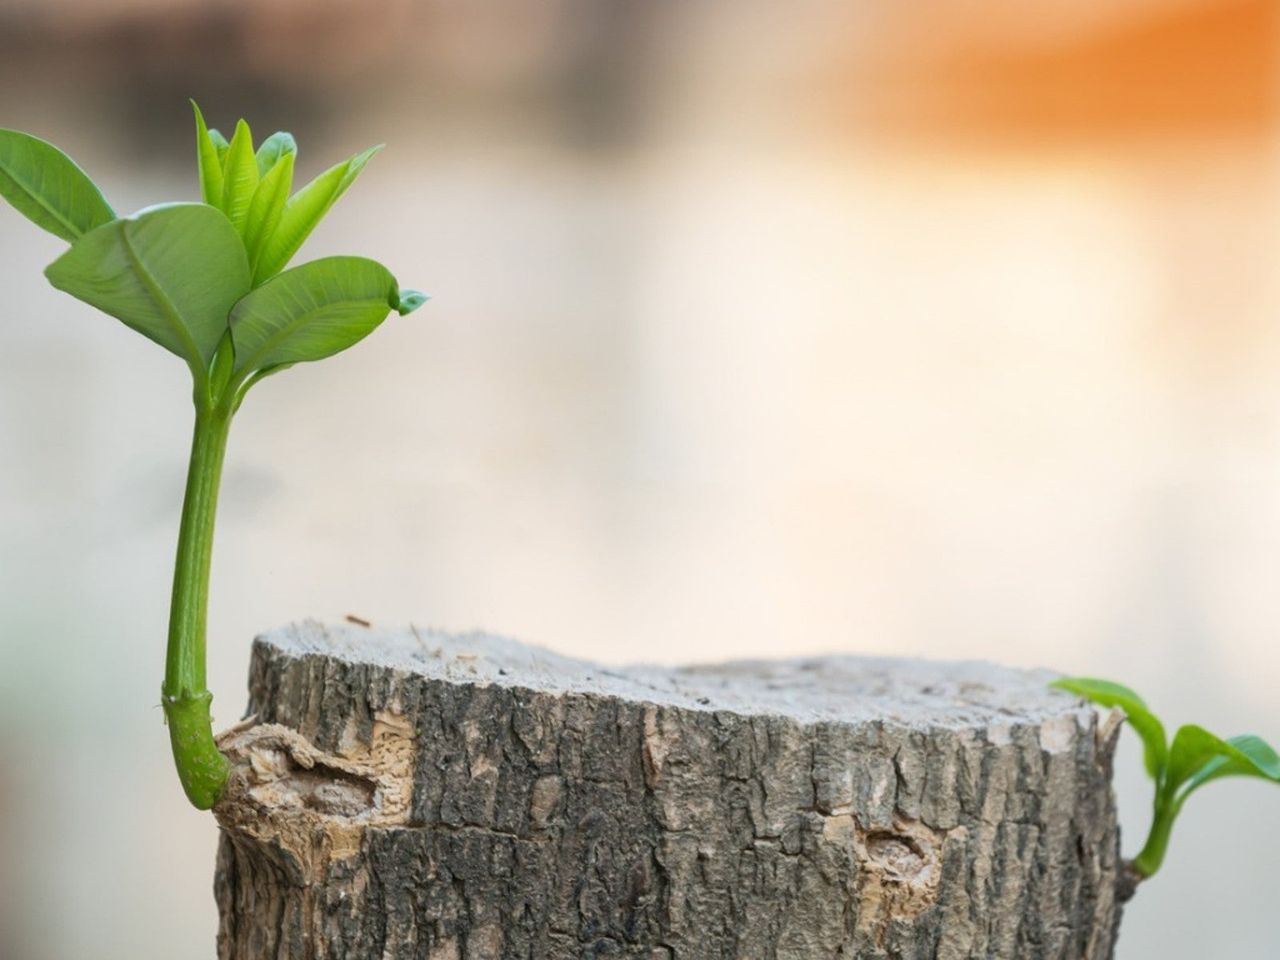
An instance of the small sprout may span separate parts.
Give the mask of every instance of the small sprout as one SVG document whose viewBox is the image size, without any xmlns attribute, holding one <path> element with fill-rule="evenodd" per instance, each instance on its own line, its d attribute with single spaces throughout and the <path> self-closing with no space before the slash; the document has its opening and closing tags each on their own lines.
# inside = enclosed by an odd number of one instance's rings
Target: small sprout
<svg viewBox="0 0 1280 960">
<path fill-rule="evenodd" d="M 1129 866 L 1138 879 L 1149 878 L 1157 872 L 1164 861 L 1173 825 L 1188 797 L 1205 783 L 1228 776 L 1249 776 L 1280 783 L 1280 759 L 1274 749 L 1256 735 L 1245 735 L 1223 739 L 1196 725 L 1184 725 L 1177 730 L 1171 744 L 1167 741 L 1164 726 L 1135 692 L 1119 684 L 1099 679 L 1076 677 L 1056 680 L 1049 686 L 1077 695 L 1098 705 L 1122 710 L 1143 743 L 1145 767 L 1155 784 L 1153 820 L 1146 844 Z"/>
<path fill-rule="evenodd" d="M 195 426 L 178 543 L 162 698 L 179 778 L 190 801 L 203 810 L 216 804 L 230 769 L 212 737 L 205 645 L 208 587 L 218 490 L 230 423 L 249 390 L 260 380 L 302 362 L 319 360 L 347 349 L 372 332 L 393 311 L 403 316 L 423 305 L 425 294 L 402 288 L 386 268 L 372 260 L 350 256 L 329 257 L 285 270 L 299 248 L 380 147 L 371 148 L 325 171 L 291 197 L 297 146 L 290 133 L 276 132 L 255 149 L 249 125 L 240 119 L 230 141 L 210 128 L 193 101 L 201 203 L 168 203 L 119 219 L 87 175 L 57 147 L 22 132 L 0 129 L 0 195 L 32 222 L 72 244 L 45 272 L 50 284 L 116 318 L 182 359 L 192 373 Z"/>
</svg>

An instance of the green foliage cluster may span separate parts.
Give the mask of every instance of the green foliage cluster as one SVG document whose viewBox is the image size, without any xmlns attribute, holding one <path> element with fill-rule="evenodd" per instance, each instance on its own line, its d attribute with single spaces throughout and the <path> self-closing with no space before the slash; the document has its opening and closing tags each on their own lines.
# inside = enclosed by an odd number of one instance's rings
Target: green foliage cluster
<svg viewBox="0 0 1280 960">
<path fill-rule="evenodd" d="M 226 781 L 228 768 L 213 739 L 205 677 L 205 627 L 214 520 L 223 459 L 231 421 L 249 389 L 265 377 L 301 362 L 320 360 L 350 347 L 373 331 L 393 311 L 407 315 L 426 301 L 423 293 L 401 289 L 395 277 L 379 262 L 356 256 L 328 257 L 288 269 L 288 264 L 314 229 L 381 147 L 371 148 L 325 171 L 293 193 L 297 146 L 291 134 L 278 131 L 255 148 L 248 123 L 240 119 L 230 140 L 210 128 L 193 101 L 201 202 L 166 203 L 119 218 L 84 171 L 53 145 L 23 132 L 0 128 L 0 195 L 31 221 L 71 244 L 44 272 L 53 286 L 107 313 L 185 361 L 194 384 L 195 428 L 176 559 L 163 696 L 177 770 L 190 801 L 202 809 L 215 804 Z"/>
<path fill-rule="evenodd" d="M 321 359 L 348 348 L 376 328 L 391 310 L 408 314 L 426 299 L 416 291 L 402 291 L 389 271 L 372 260 L 347 256 L 321 259 L 281 273 L 313 230 L 380 148 L 372 148 L 330 168 L 290 196 L 298 147 L 290 133 L 274 133 L 255 150 L 249 125 L 240 119 L 230 142 L 208 127 L 196 105 L 197 151 L 203 203 L 170 203 L 149 207 L 127 218 L 118 218 L 88 176 L 58 148 L 25 133 L 0 129 L 0 194 L 28 218 L 73 245 L 45 271 L 51 284 L 111 315 L 183 359 L 211 403 L 231 390 L 238 401 L 251 383 L 295 363 Z"/>
<path fill-rule="evenodd" d="M 1110 681 L 1083 677 L 1057 679 L 1050 686 L 1076 695 L 1104 707 L 1121 709 L 1143 744 L 1145 769 L 1155 784 L 1154 811 L 1152 826 L 1145 847 L 1132 862 L 1133 869 L 1142 877 L 1151 877 L 1163 864 L 1174 822 L 1190 795 L 1208 782 L 1232 776 L 1254 777 L 1280 784 L 1280 758 L 1272 747 L 1256 735 L 1249 734 L 1223 739 L 1196 725 L 1180 726 L 1170 744 L 1163 724 L 1138 694 L 1129 688 Z"/>
</svg>

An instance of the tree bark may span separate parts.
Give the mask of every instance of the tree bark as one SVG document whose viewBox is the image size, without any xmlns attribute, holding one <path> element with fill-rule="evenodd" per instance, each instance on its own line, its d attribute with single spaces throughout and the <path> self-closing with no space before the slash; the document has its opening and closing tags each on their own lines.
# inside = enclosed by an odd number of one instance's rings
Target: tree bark
<svg viewBox="0 0 1280 960">
<path fill-rule="evenodd" d="M 985 664 L 837 657 L 682 668 L 605 668 L 496 638 L 307 624 L 285 628 L 255 641 L 250 680 L 252 717 L 219 740 L 235 764 L 232 784 L 216 811 L 223 830 L 216 881 L 220 960 L 485 960 L 622 957 L 650 960 L 820 960 L 824 958 L 1103 960 L 1114 954 L 1122 870 L 1109 770 L 1115 736 L 1101 734 L 1094 710 L 1044 686 L 1052 675 Z"/>
</svg>

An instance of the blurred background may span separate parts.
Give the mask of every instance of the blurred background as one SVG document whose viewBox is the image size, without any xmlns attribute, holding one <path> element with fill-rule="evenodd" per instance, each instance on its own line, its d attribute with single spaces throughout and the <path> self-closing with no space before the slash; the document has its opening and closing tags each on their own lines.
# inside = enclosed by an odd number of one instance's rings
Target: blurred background
<svg viewBox="0 0 1280 960">
<path fill-rule="evenodd" d="M 232 435 L 213 578 L 210 681 L 220 723 L 239 717 L 252 635 L 303 616 L 498 631 L 592 659 L 668 661 L 839 651 L 997 660 L 1125 679 L 1171 719 L 1280 738 L 1280 165 L 1277 158 L 1280 7 L 1268 0 L 935 0 L 919 3 L 614 3 L 592 0 L 475 4 L 374 0 L 0 0 L 0 125 L 32 131 L 72 153 L 120 211 L 198 195 L 188 95 L 226 132 L 243 113 L 260 138 L 281 127 L 297 134 L 304 178 L 379 140 L 390 143 L 303 251 L 376 256 L 434 301 L 336 359 L 267 380 L 246 403 Z M 173 777 L 158 700 L 172 559 L 189 436 L 188 373 L 171 355 L 48 286 L 39 273 L 64 246 L 4 207 L 0 215 L 0 958 L 18 960 L 212 957 L 214 823 L 188 808 Z M 1243 780 L 1208 791 L 1187 808 L 1166 868 L 1126 912 L 1121 960 L 1273 957 L 1280 791 Z M 1149 791 L 1127 738 L 1116 778 L 1130 853 L 1148 827 Z"/>
</svg>

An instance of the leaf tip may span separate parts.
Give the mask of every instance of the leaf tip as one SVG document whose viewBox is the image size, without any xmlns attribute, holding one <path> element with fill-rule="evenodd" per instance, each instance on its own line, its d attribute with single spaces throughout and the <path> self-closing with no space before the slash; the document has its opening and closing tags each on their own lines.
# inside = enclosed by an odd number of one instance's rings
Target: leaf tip
<svg viewBox="0 0 1280 960">
<path fill-rule="evenodd" d="M 193 111 L 193 114 L 197 129 L 197 135 L 201 136 L 207 133 L 208 130 L 206 120 L 200 107 L 194 98 L 189 98 L 189 102 Z"/>
<path fill-rule="evenodd" d="M 413 312 L 423 305 L 431 297 L 423 292 L 410 289 L 400 291 L 392 306 L 401 316 L 405 316 Z"/>
<path fill-rule="evenodd" d="M 369 148 L 353 157 L 350 164 L 352 174 L 357 172 L 386 147 L 386 143 L 380 143 Z"/>
<path fill-rule="evenodd" d="M 61 256 L 46 266 L 42 272 L 46 280 L 56 289 L 61 289 L 58 279 L 62 257 Z"/>
</svg>

